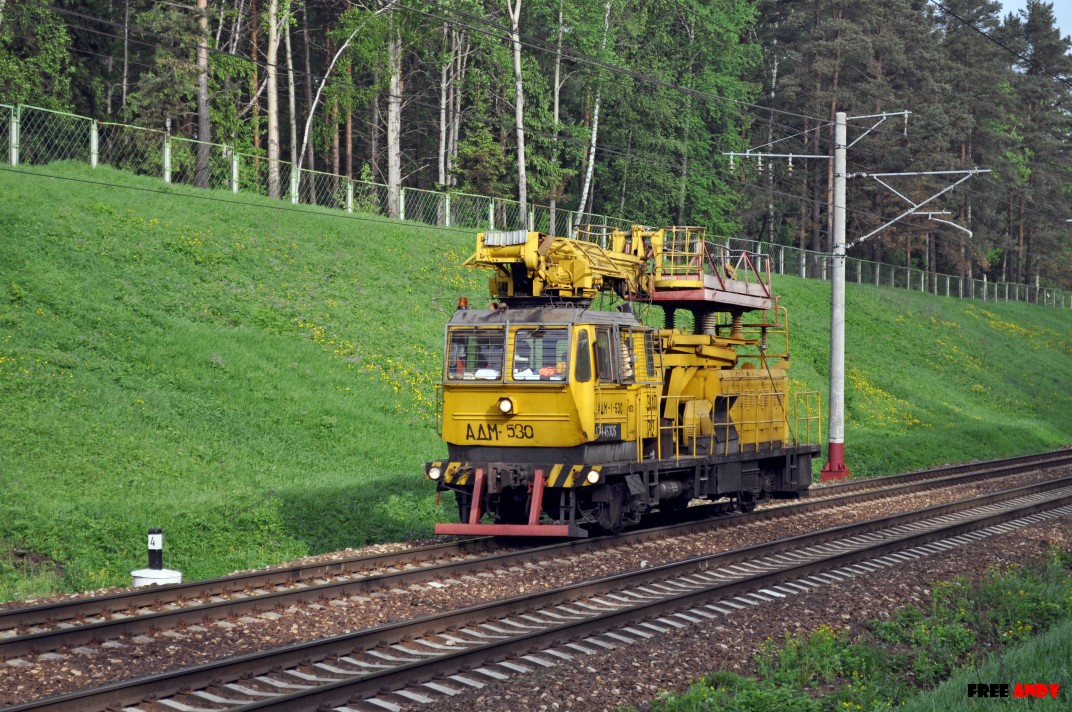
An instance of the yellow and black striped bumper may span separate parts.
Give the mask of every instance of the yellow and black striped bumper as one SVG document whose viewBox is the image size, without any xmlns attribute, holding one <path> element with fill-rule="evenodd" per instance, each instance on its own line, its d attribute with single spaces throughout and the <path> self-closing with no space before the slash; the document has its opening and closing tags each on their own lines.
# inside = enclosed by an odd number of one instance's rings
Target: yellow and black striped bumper
<svg viewBox="0 0 1072 712">
<path fill-rule="evenodd" d="M 545 478 L 545 487 L 568 488 L 592 486 L 602 481 L 602 476 L 591 483 L 587 477 L 589 472 L 601 473 L 603 465 L 542 464 L 527 466 L 534 473 L 541 473 Z M 463 487 L 471 484 L 476 468 L 482 468 L 486 472 L 494 471 L 495 463 L 477 463 L 454 461 L 432 461 L 425 464 L 425 475 L 427 479 L 434 479 L 442 484 Z M 433 468 L 438 468 L 441 475 L 437 478 L 433 478 L 428 474 Z"/>
</svg>

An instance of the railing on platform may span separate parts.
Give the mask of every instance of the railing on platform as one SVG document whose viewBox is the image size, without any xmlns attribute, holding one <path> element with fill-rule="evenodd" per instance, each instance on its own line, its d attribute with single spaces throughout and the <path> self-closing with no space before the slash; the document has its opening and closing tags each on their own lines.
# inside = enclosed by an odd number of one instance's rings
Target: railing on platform
<svg viewBox="0 0 1072 712">
<path fill-rule="evenodd" d="M 792 434 L 794 444 L 807 443 L 822 443 L 822 424 L 821 397 L 819 391 L 800 391 L 792 394 L 792 410 L 791 421 L 793 425 Z"/>
</svg>

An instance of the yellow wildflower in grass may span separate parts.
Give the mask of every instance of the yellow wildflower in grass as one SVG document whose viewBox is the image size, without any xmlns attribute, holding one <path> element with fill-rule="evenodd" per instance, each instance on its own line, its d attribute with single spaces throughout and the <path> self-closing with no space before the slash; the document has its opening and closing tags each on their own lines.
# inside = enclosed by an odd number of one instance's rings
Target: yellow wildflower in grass
<svg viewBox="0 0 1072 712">
<path fill-rule="evenodd" d="M 868 381 L 865 373 L 858 369 L 849 369 L 846 373 L 851 386 L 859 397 L 857 406 L 847 413 L 850 420 L 884 429 L 902 430 L 913 427 L 931 427 L 910 412 L 911 403 L 899 398 Z"/>
<path fill-rule="evenodd" d="M 348 361 L 347 369 L 373 377 L 389 386 L 392 392 L 401 396 L 392 404 L 396 412 L 412 416 L 423 421 L 434 418 L 434 398 L 430 396 L 436 385 L 438 355 L 419 345 L 410 344 L 405 361 L 361 347 L 351 341 L 328 332 L 324 326 L 296 317 L 294 323 L 305 337 L 319 346 L 333 358 Z M 412 364 L 422 364 L 418 368 Z"/>
<path fill-rule="evenodd" d="M 970 315 L 985 322 L 992 330 L 1017 337 L 1019 341 L 1035 349 L 1045 346 L 1063 351 L 1067 353 L 1072 353 L 1072 341 L 1062 334 L 1052 329 L 1040 326 L 1028 327 L 1003 319 L 992 312 L 973 304 L 969 304 L 965 312 Z"/>
<path fill-rule="evenodd" d="M 973 351 L 960 349 L 957 344 L 946 341 L 940 337 L 936 337 L 933 342 L 937 348 L 937 362 L 931 361 L 937 365 L 947 365 L 952 366 L 961 371 L 970 372 L 977 372 L 983 370 L 983 360 Z"/>
</svg>

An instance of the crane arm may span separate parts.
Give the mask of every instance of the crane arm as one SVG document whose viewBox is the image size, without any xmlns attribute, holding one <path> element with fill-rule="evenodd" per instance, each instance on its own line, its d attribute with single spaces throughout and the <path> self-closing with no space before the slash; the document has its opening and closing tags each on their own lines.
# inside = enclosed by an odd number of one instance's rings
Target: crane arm
<svg viewBox="0 0 1072 712">
<path fill-rule="evenodd" d="M 612 290 L 625 299 L 647 301 L 701 311 L 729 311 L 737 313 L 757 309 L 771 309 L 773 302 L 769 287 L 769 263 L 764 255 L 742 252 L 731 255 L 723 245 L 706 243 L 704 228 L 691 227 L 648 228 L 636 225 L 629 231 L 616 229 L 578 230 L 576 238 L 556 237 L 533 231 L 488 231 L 477 235 L 476 251 L 464 264 L 495 270 L 489 284 L 492 297 L 505 300 L 557 297 L 591 301 L 602 290 Z"/>
</svg>

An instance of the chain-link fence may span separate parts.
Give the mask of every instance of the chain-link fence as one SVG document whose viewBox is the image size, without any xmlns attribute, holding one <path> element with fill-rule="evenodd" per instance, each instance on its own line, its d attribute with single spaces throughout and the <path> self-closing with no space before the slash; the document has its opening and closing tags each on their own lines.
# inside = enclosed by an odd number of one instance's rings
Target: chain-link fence
<svg viewBox="0 0 1072 712">
<path fill-rule="evenodd" d="M 170 179 L 172 183 L 190 185 L 202 188 L 217 189 L 231 189 L 233 148 L 225 145 L 203 142 L 173 136 L 170 140 Z"/>
<path fill-rule="evenodd" d="M 304 191 L 298 194 L 305 197 L 300 202 L 331 208 L 346 208 L 346 178 L 339 175 L 324 172 L 301 169 L 301 181 L 304 185 Z"/>
<path fill-rule="evenodd" d="M 239 192 L 255 194 L 265 196 L 269 196 L 269 164 L 266 158 L 261 155 L 239 153 L 238 184 Z M 283 184 L 281 196 L 290 192 L 290 173 L 288 162 L 286 171 L 280 170 L 281 180 L 285 173 L 287 182 Z"/>
<path fill-rule="evenodd" d="M 94 122 L 89 118 L 75 115 L 59 113 L 30 106 L 16 107 L 19 123 L 19 163 L 26 165 L 42 165 L 58 161 L 70 160 L 89 163 L 91 154 L 91 131 Z"/>
<path fill-rule="evenodd" d="M 477 230 L 486 228 L 489 224 L 489 208 L 490 202 L 486 197 L 459 193 L 450 193 L 450 225 L 456 227 Z"/>
<path fill-rule="evenodd" d="M 410 188 L 405 188 L 402 192 L 404 198 L 400 212 L 401 217 L 405 219 L 423 223 L 429 225 L 446 226 L 447 206 L 447 194 L 434 191 Z"/>
<path fill-rule="evenodd" d="M 390 215 L 388 185 L 355 180 L 331 173 L 302 169 L 297 180 L 292 180 L 294 168 L 288 161 L 278 161 L 278 184 L 273 179 L 266 156 L 236 152 L 234 147 L 174 136 L 155 130 L 108 122 L 27 105 L 13 106 L 0 104 L 0 159 L 12 164 L 43 165 L 59 161 L 79 161 L 95 166 L 102 163 L 136 174 L 157 176 L 168 182 L 265 196 L 300 203 L 381 216 Z M 557 235 L 572 235 L 575 225 L 602 226 L 628 230 L 635 221 L 611 216 L 529 205 L 526 215 L 516 200 L 403 187 L 398 194 L 398 215 L 404 219 L 442 227 L 478 230 L 513 230 L 526 228 Z M 989 282 L 847 257 L 846 280 L 854 283 L 928 292 L 936 295 L 994 301 L 1024 301 L 1048 306 L 1072 308 L 1072 293 L 1034 285 Z M 735 238 L 714 238 L 733 251 L 769 256 L 772 271 L 820 281 L 831 279 L 832 257 L 826 253 Z"/>
<path fill-rule="evenodd" d="M 164 176 L 164 144 L 167 138 L 164 132 L 157 131 L 115 123 L 99 123 L 98 128 L 98 161 L 118 169 L 144 175 L 159 177 Z"/>
<path fill-rule="evenodd" d="M 382 215 L 388 215 L 388 186 L 381 184 L 363 181 L 352 181 L 353 189 L 353 196 L 352 211 L 360 213 Z"/>
</svg>

